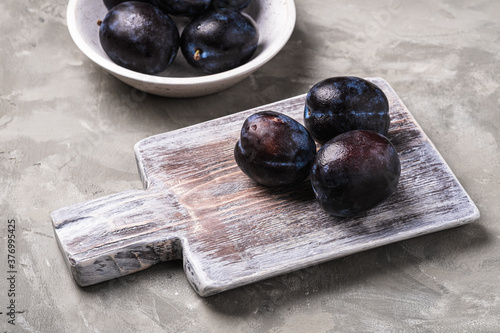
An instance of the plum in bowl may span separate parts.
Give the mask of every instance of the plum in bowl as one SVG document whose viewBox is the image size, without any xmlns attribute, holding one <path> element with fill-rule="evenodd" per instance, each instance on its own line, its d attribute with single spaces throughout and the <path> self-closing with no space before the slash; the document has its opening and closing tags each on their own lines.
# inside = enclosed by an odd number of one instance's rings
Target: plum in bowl
<svg viewBox="0 0 500 333">
<path fill-rule="evenodd" d="M 214 74 L 204 74 L 191 67 L 179 51 L 173 63 L 165 71 L 155 75 L 143 74 L 120 66 L 115 63 L 106 55 L 99 41 L 99 27 L 97 22 L 105 17 L 108 10 L 104 4 L 103 0 L 70 0 L 67 9 L 67 21 L 70 34 L 77 47 L 92 61 L 123 82 L 139 90 L 155 95 L 180 98 L 203 96 L 222 91 L 240 82 L 269 61 L 283 48 L 289 39 L 294 29 L 296 17 L 295 5 L 293 0 L 274 1 L 254 0 L 243 10 L 254 19 L 259 30 L 259 40 L 257 49 L 251 59 L 246 63 L 236 68 Z M 188 18 L 172 17 L 178 25 L 180 32 L 189 22 Z"/>
</svg>

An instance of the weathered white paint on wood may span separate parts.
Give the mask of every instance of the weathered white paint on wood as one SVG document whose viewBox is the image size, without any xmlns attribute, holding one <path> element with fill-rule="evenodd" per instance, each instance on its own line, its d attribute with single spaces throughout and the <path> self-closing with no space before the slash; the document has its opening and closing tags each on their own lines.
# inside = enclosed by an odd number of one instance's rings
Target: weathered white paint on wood
<svg viewBox="0 0 500 333">
<path fill-rule="evenodd" d="M 291 188 L 267 188 L 257 185 L 239 170 L 233 159 L 233 148 L 238 139 L 242 123 L 249 115 L 261 110 L 272 110 L 285 113 L 302 122 L 304 95 L 145 139 L 136 144 L 135 150 L 140 173 L 146 190 L 133 190 L 70 206 L 53 212 L 52 216 L 54 228 L 60 247 L 78 284 L 86 286 L 136 272 L 166 260 L 183 259 L 186 276 L 198 294 L 205 296 L 375 247 L 471 222 L 479 217 L 479 212 L 452 172 L 388 83 L 381 78 L 371 78 L 386 93 L 391 105 L 391 126 L 388 136 L 400 154 L 402 173 L 397 191 L 383 204 L 361 216 L 345 219 L 331 217 L 320 210 L 308 181 Z"/>
</svg>

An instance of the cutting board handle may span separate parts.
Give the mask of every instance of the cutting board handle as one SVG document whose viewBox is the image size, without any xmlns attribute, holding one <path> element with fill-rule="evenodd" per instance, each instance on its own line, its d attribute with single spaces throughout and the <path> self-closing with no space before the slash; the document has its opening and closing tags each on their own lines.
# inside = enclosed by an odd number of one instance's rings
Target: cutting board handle
<svg viewBox="0 0 500 333">
<path fill-rule="evenodd" d="M 54 232 L 67 263 L 77 283 L 82 286 L 94 284 L 136 272 L 147 268 L 159 262 L 182 258 L 182 230 L 187 227 L 188 222 L 191 218 L 188 211 L 180 204 L 175 195 L 166 188 L 159 191 L 149 190 L 131 190 L 89 201 L 60 209 L 52 213 Z"/>
</svg>

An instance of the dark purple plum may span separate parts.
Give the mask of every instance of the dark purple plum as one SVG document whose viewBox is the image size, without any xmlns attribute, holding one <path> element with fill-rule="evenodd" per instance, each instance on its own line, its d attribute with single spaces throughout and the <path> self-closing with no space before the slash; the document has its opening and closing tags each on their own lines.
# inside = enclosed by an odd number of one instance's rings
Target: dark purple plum
<svg viewBox="0 0 500 333">
<path fill-rule="evenodd" d="M 272 111 L 262 111 L 254 114 L 247 118 L 242 126 L 240 139 L 236 144 L 234 151 L 235 160 L 240 169 L 248 176 L 260 184 L 268 186 L 283 186 L 299 183 L 308 177 L 316 152 L 316 146 L 314 140 L 304 126 L 293 119 L 281 113 Z"/>
<path fill-rule="evenodd" d="M 215 10 L 209 10 L 192 20 L 184 29 L 181 36 L 181 50 L 188 63 L 195 68 L 205 73 L 210 74 L 226 71 L 237 67 L 249 61 L 256 50 L 258 45 L 259 36 L 258 29 L 253 19 L 248 15 L 236 10 L 223 8 Z"/>
<path fill-rule="evenodd" d="M 245 8 L 250 4 L 251 0 L 213 0 L 212 2 L 212 6 L 217 9 L 218 8 L 230 8 L 234 9 L 241 10 Z"/>
<path fill-rule="evenodd" d="M 360 129 L 371 130 L 386 136 L 390 123 L 389 104 L 386 96 L 382 90 L 374 84 L 361 78 L 350 76 L 328 78 L 314 85 L 307 93 L 304 114 L 304 124 L 318 143 L 323 144 L 335 136 L 348 131 Z"/>
<path fill-rule="evenodd" d="M 143 2 L 132 1 L 119 4 L 111 9 L 100 24 L 99 33 L 100 42 L 104 51 L 112 61 L 121 66 L 134 71 L 147 74 L 156 74 L 162 72 L 172 63 L 179 49 L 179 33 L 176 25 L 172 19 L 155 5 Z"/>
<path fill-rule="evenodd" d="M 131 0 L 103 0 L 103 2 L 107 9 L 109 10 L 115 6 L 121 3 L 126 2 Z M 143 2 L 152 3 L 153 0 L 134 0 L 136 1 Z"/>
<path fill-rule="evenodd" d="M 175 16 L 192 17 L 196 16 L 202 13 L 207 10 L 211 3 L 211 0 L 149 0 L 155 4 L 165 12 L 168 14 Z"/>
<path fill-rule="evenodd" d="M 353 130 L 339 135 L 327 142 L 317 153 L 311 172 L 311 183 L 317 199 L 320 205 L 325 211 L 334 216 L 343 217 L 352 216 L 370 209 L 384 201 L 395 191 L 400 178 L 401 168 L 398 153 L 389 140 L 384 136 L 376 132 L 364 130 Z"/>
</svg>

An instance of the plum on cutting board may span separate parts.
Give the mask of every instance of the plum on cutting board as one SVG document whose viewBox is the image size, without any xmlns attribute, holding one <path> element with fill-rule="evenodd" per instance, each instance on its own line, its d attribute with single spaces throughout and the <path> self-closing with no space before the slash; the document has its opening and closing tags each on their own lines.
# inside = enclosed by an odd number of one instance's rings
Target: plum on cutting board
<svg viewBox="0 0 500 333">
<path fill-rule="evenodd" d="M 311 183 L 317 199 L 320 205 L 325 211 L 334 216 L 345 217 L 352 216 L 371 209 L 387 199 L 396 190 L 401 171 L 399 156 L 395 148 L 386 137 L 376 132 L 364 130 L 354 130 L 337 136 L 323 145 L 317 153 L 311 172 Z"/>
<path fill-rule="evenodd" d="M 326 79 L 314 85 L 307 93 L 304 111 L 304 124 L 318 143 L 323 144 L 335 136 L 348 131 L 360 129 L 371 130 L 386 136 L 390 125 L 389 104 L 387 98 L 382 90 L 374 84 L 364 79 L 351 76 L 340 76 Z"/>
<path fill-rule="evenodd" d="M 242 126 L 240 138 L 234 147 L 234 157 L 239 168 L 248 176 L 260 184 L 268 186 L 281 186 L 295 184 L 302 181 L 308 177 L 316 152 L 316 146 L 314 140 L 304 126 L 293 119 L 281 113 L 272 111 L 263 111 L 254 114 L 247 118 Z"/>
</svg>

